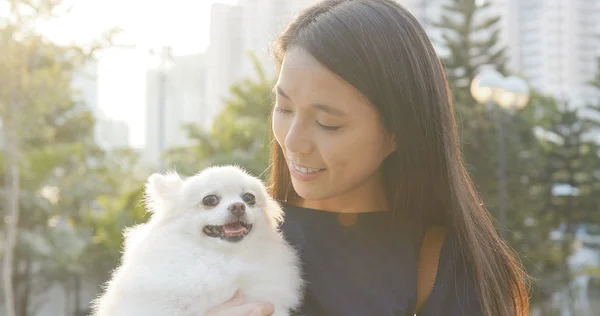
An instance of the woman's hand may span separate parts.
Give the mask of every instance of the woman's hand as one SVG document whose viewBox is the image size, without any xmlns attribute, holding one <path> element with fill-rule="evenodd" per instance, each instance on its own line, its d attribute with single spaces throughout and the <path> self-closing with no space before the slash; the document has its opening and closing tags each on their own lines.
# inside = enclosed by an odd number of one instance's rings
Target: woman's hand
<svg viewBox="0 0 600 316">
<path fill-rule="evenodd" d="M 265 302 L 246 303 L 242 294 L 238 291 L 230 300 L 209 310 L 205 316 L 271 316 L 274 312 L 274 307 L 271 303 Z"/>
</svg>

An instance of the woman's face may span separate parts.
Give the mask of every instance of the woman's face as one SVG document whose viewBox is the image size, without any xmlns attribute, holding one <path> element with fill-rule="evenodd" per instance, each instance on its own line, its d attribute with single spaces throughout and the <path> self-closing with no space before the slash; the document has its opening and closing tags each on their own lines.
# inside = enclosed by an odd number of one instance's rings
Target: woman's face
<svg viewBox="0 0 600 316">
<path fill-rule="evenodd" d="M 384 159 L 395 150 L 394 138 L 386 130 L 381 123 L 379 114 L 374 106 L 362 96 L 360 92 L 323 66 L 302 48 L 293 47 L 286 53 L 276 86 L 276 104 L 273 113 L 273 130 L 277 141 L 281 147 L 290 171 L 295 192 L 305 200 L 323 200 L 346 196 L 353 200 L 370 191 L 383 189 L 382 179 L 379 169 Z"/>
</svg>

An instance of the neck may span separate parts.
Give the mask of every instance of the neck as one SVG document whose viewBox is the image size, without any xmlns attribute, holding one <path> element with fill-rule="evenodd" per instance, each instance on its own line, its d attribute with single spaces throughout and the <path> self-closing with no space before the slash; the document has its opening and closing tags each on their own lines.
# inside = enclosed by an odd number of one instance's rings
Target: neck
<svg viewBox="0 0 600 316">
<path fill-rule="evenodd" d="M 380 170 L 370 178 L 352 189 L 345 192 L 337 196 L 322 200 L 300 200 L 297 206 L 325 211 L 340 213 L 359 213 L 385 211 L 389 211 L 389 202 L 387 198 L 383 174 Z"/>
</svg>

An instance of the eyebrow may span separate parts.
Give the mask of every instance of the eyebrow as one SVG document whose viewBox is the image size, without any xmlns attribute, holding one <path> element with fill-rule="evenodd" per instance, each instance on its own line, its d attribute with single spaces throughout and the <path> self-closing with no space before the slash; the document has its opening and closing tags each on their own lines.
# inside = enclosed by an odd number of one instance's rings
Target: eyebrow
<svg viewBox="0 0 600 316">
<path fill-rule="evenodd" d="M 312 104 L 313 108 L 320 110 L 329 114 L 330 114 L 338 116 L 344 116 L 345 114 L 344 112 L 340 110 L 324 104 Z M 282 87 L 277 86 L 276 89 L 277 94 L 291 101 L 291 98 L 280 88 Z"/>
<path fill-rule="evenodd" d="M 276 86 L 276 93 L 289 100 L 291 100 L 289 96 L 280 88 L 282 87 Z"/>
</svg>

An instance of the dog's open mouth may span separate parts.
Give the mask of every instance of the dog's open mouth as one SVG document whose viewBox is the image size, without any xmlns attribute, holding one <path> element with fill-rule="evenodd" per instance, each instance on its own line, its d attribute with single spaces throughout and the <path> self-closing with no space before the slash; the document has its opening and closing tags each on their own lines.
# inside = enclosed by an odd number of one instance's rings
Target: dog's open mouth
<svg viewBox="0 0 600 316">
<path fill-rule="evenodd" d="M 241 221 L 237 221 L 222 225 L 208 225 L 204 227 L 203 231 L 207 236 L 212 237 L 220 238 L 227 241 L 236 242 L 241 240 L 250 232 L 252 228 L 252 224 Z"/>
</svg>

